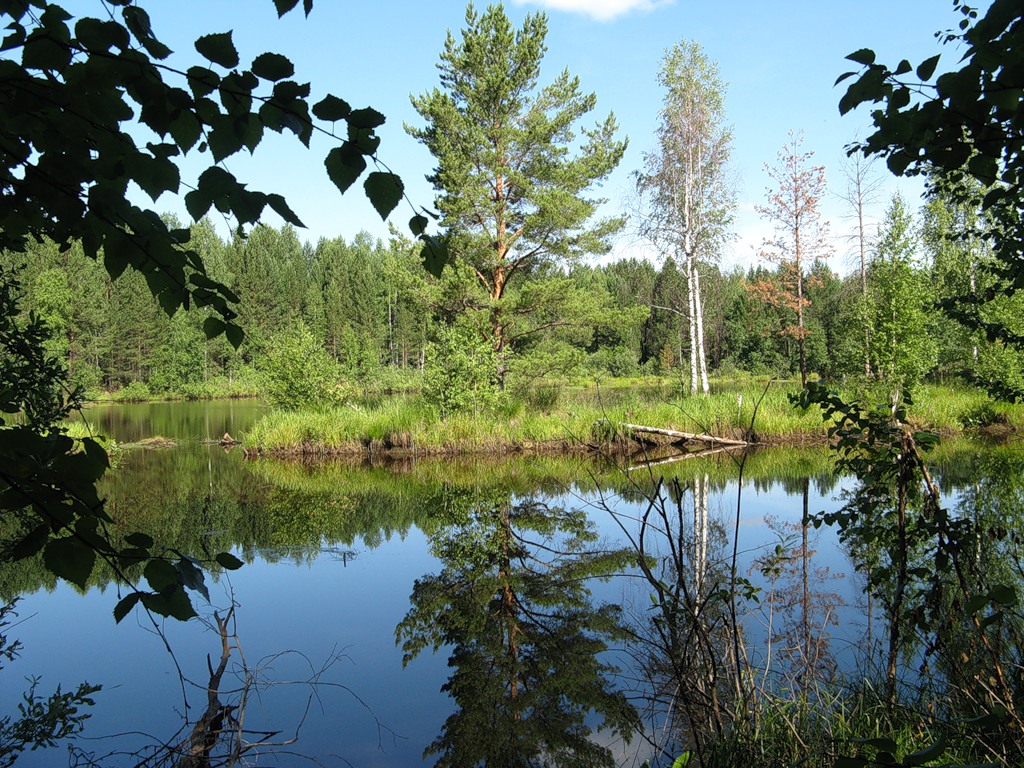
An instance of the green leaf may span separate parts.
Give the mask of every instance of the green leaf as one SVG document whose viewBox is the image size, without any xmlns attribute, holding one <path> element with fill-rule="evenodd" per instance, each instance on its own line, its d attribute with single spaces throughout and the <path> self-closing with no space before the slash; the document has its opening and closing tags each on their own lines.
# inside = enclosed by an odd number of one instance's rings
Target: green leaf
<svg viewBox="0 0 1024 768">
<path fill-rule="evenodd" d="M 208 590 L 205 583 L 205 577 L 203 572 L 197 561 L 192 558 L 182 555 L 174 566 L 177 572 L 179 581 L 182 585 L 199 593 L 208 601 L 210 599 Z"/>
<path fill-rule="evenodd" d="M 976 594 L 971 596 L 967 601 L 965 605 L 965 612 L 969 615 L 973 615 L 987 606 L 989 601 L 988 596 Z"/>
<path fill-rule="evenodd" d="M 428 236 L 420 236 L 424 244 L 420 252 L 420 257 L 426 270 L 435 277 L 440 278 L 443 271 L 444 267 L 449 261 L 449 254 L 446 247 L 436 238 Z"/>
<path fill-rule="evenodd" d="M 155 543 L 152 537 L 144 533 L 138 532 L 133 532 L 125 537 L 125 542 L 135 547 L 146 549 L 151 548 Z"/>
<path fill-rule="evenodd" d="M 410 231 L 417 237 L 424 234 L 429 222 L 428 218 L 419 214 L 414 216 L 410 219 L 409 226 Z"/>
<path fill-rule="evenodd" d="M 923 749 L 910 754 L 905 757 L 903 761 L 903 766 L 919 766 L 937 759 L 945 752 L 946 742 L 945 734 L 940 733 L 934 743 Z"/>
<path fill-rule="evenodd" d="M 214 317 L 208 317 L 203 324 L 203 330 L 207 339 L 214 339 L 225 331 L 225 324 L 221 319 Z"/>
<path fill-rule="evenodd" d="M 91 51 L 105 52 L 113 48 L 124 49 L 128 47 L 130 39 L 126 29 L 118 23 L 111 21 L 102 21 L 98 19 L 86 17 L 76 22 L 75 33 L 81 44 Z"/>
<path fill-rule="evenodd" d="M 166 560 L 161 558 L 156 558 L 149 561 L 144 570 L 144 576 L 153 591 L 159 593 L 170 589 L 178 584 L 178 573 L 174 566 Z"/>
<path fill-rule="evenodd" d="M 121 620 L 127 616 L 143 596 L 141 592 L 133 592 L 126 596 L 117 603 L 113 611 L 113 615 L 115 619 L 115 623 L 120 623 Z"/>
<path fill-rule="evenodd" d="M 215 558 L 216 562 L 222 567 L 227 570 L 236 570 L 242 567 L 243 562 L 231 553 L 223 552 L 216 555 Z"/>
<path fill-rule="evenodd" d="M 141 8 L 133 4 L 124 8 L 122 12 L 126 26 L 139 41 L 150 55 L 159 60 L 165 59 L 172 52 L 167 46 L 157 40 L 153 34 L 149 15 Z"/>
<path fill-rule="evenodd" d="M 185 196 L 185 206 L 193 220 L 197 222 L 205 216 L 212 204 L 210 197 L 203 192 L 197 189 L 189 192 Z"/>
<path fill-rule="evenodd" d="M 299 0 L 274 0 L 274 4 L 278 14 L 279 18 L 283 16 L 294 8 L 297 4 Z"/>
<path fill-rule="evenodd" d="M 907 106 L 910 102 L 911 98 L 911 94 L 909 88 L 897 88 L 892 94 L 889 101 L 889 108 L 893 110 L 900 110 Z"/>
<path fill-rule="evenodd" d="M 342 194 L 346 192 L 356 180 L 366 167 L 366 162 L 362 155 L 346 141 L 341 147 L 337 147 L 331 150 L 325 159 L 325 165 L 329 177 Z"/>
<path fill-rule="evenodd" d="M 349 125 L 355 128 L 371 129 L 383 125 L 386 121 L 386 117 L 379 112 L 371 108 L 362 108 L 364 109 L 355 110 L 350 113 L 347 118 Z"/>
<path fill-rule="evenodd" d="M 22 65 L 27 69 L 62 72 L 71 62 L 71 49 L 47 34 L 38 31 L 29 35 L 22 51 Z"/>
<path fill-rule="evenodd" d="M 256 57 L 253 61 L 251 71 L 257 76 L 266 80 L 277 81 L 293 76 L 295 72 L 294 64 L 286 57 L 277 53 L 267 52 Z"/>
<path fill-rule="evenodd" d="M 369 174 L 364 183 L 364 189 L 370 201 L 384 221 L 401 201 L 404 190 L 403 182 L 396 174 L 385 172 L 374 172 Z"/>
<path fill-rule="evenodd" d="M 95 562 L 96 552 L 79 540 L 74 538 L 65 537 L 53 540 L 46 544 L 43 554 L 44 563 L 48 569 L 56 575 L 84 589 Z"/>
<path fill-rule="evenodd" d="M 869 66 L 874 63 L 876 56 L 872 50 L 866 48 L 862 48 L 846 56 L 846 59 L 865 66 Z"/>
<path fill-rule="evenodd" d="M 319 119 L 327 121 L 335 121 L 347 118 L 351 112 L 350 105 L 344 100 L 329 94 L 326 97 L 314 105 L 312 109 L 313 114 Z"/>
<path fill-rule="evenodd" d="M 887 166 L 892 173 L 897 176 L 902 176 L 913 160 L 911 156 L 905 152 L 899 152 L 889 155 L 886 161 Z"/>
<path fill-rule="evenodd" d="M 1006 585 L 994 585 L 989 592 L 989 599 L 1006 607 L 1011 607 L 1017 604 L 1017 593 L 1013 586 Z"/>
<path fill-rule="evenodd" d="M 17 543 L 10 551 L 10 557 L 14 560 L 19 560 L 36 554 L 44 547 L 49 538 L 51 529 L 49 525 L 44 523 L 37 526 Z"/>
<path fill-rule="evenodd" d="M 930 80 L 936 70 L 937 64 L 940 58 L 940 55 L 935 55 L 922 62 L 917 68 L 916 72 L 918 77 L 924 81 Z"/>
<path fill-rule="evenodd" d="M 221 80 L 220 76 L 215 72 L 205 67 L 197 66 L 192 66 L 186 72 L 186 76 L 189 86 L 195 97 L 199 98 L 207 95 L 219 87 Z"/>
<path fill-rule="evenodd" d="M 208 137 L 209 148 L 215 162 L 219 162 L 241 150 L 243 146 L 243 139 L 236 132 L 232 124 L 226 124 L 209 132 Z"/>
<path fill-rule="evenodd" d="M 187 594 L 182 587 L 178 586 L 162 594 L 144 594 L 141 599 L 144 606 L 159 615 L 175 618 L 184 622 L 197 615 Z"/>
<path fill-rule="evenodd" d="M 273 210 L 287 222 L 297 227 L 304 227 L 304 225 L 287 203 L 284 197 L 278 194 L 269 194 L 267 197 L 267 202 Z"/>
<path fill-rule="evenodd" d="M 244 332 L 239 325 L 232 323 L 227 323 L 225 329 L 225 334 L 227 339 L 236 350 L 239 348 L 244 338 Z"/>
<path fill-rule="evenodd" d="M 195 41 L 195 49 L 203 56 L 214 63 L 228 69 L 238 66 L 239 62 L 239 56 L 232 40 L 232 31 L 217 33 L 202 36 Z"/>
</svg>

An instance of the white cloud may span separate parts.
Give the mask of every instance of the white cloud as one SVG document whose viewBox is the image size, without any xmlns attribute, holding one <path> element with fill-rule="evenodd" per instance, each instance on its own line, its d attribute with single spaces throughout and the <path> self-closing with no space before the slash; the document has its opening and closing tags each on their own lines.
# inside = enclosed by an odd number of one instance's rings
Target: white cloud
<svg viewBox="0 0 1024 768">
<path fill-rule="evenodd" d="M 547 9 L 587 15 L 599 21 L 610 21 L 619 16 L 635 11 L 649 12 L 663 6 L 672 4 L 675 0 L 515 0 L 516 4 L 523 5 L 537 5 Z"/>
</svg>

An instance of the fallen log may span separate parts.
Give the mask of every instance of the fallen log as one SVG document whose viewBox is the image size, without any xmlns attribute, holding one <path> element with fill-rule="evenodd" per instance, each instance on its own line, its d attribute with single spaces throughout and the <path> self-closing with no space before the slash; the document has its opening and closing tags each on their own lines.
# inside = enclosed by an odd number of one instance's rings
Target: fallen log
<svg viewBox="0 0 1024 768">
<path fill-rule="evenodd" d="M 747 441 L 704 434 L 692 433 L 675 430 L 624 423 L 619 423 L 618 427 L 636 432 L 668 436 L 684 442 L 695 441 L 728 446 L 747 446 L 751 444 Z"/>
</svg>

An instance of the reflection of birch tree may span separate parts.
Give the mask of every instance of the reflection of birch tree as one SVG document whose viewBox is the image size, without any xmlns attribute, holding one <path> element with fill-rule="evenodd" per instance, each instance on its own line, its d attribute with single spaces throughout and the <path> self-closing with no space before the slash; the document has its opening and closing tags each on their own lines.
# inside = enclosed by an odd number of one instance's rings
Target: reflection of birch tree
<svg viewBox="0 0 1024 768">
<path fill-rule="evenodd" d="M 443 688 L 454 698 L 458 710 L 447 719 L 438 738 L 427 749 L 425 755 L 437 755 L 439 766 L 501 765 L 614 766 L 611 750 L 592 741 L 592 720 L 628 739 L 637 723 L 636 711 L 610 681 L 616 670 L 602 657 L 610 642 L 624 638 L 617 605 L 594 606 L 587 582 L 619 572 L 636 557 L 634 552 L 602 550 L 583 511 L 550 508 L 536 501 L 513 504 L 506 498 L 489 503 L 478 501 L 448 509 L 444 524 L 432 534 L 432 551 L 444 563 L 441 572 L 417 580 L 411 599 L 412 607 L 395 632 L 409 662 L 427 647 L 451 646 L 451 677 Z"/>
<path fill-rule="evenodd" d="M 708 557 L 708 503 L 709 481 L 708 474 L 695 477 L 693 484 L 693 550 L 694 582 L 696 591 L 700 594 L 705 588 L 705 576 L 707 571 Z"/>
<path fill-rule="evenodd" d="M 634 657 L 649 696 L 648 709 L 657 748 L 669 757 L 679 744 L 688 744 L 701 756 L 728 732 L 742 705 L 736 686 L 742 664 L 736 657 L 738 627 L 730 618 L 728 590 L 721 587 L 729 580 L 728 567 L 721 556 L 725 533 L 708 518 L 710 481 L 706 473 L 683 485 L 678 479 L 656 483 L 654 489 L 643 494 L 644 508 L 636 522 L 615 511 L 616 518 L 638 553 L 641 571 L 653 605 L 652 612 L 637 618 Z"/>
</svg>

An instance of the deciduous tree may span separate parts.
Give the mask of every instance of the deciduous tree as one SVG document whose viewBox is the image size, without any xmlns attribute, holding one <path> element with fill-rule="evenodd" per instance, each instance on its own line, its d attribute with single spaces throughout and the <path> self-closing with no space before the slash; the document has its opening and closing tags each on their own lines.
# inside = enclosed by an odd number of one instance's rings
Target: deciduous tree
<svg viewBox="0 0 1024 768">
<path fill-rule="evenodd" d="M 777 187 L 768 190 L 767 204 L 757 207 L 758 212 L 772 223 L 776 235 L 765 241 L 760 255 L 779 265 L 779 282 L 758 281 L 754 286 L 764 300 L 793 311 L 796 322 L 785 326 L 781 332 L 796 339 L 799 351 L 799 366 L 802 385 L 807 383 L 807 366 L 805 313 L 808 303 L 805 287 L 805 270 L 818 259 L 829 256 L 832 251 L 827 239 L 828 223 L 822 220 L 820 205 L 826 190 L 824 167 L 810 165 L 813 152 L 802 152 L 802 134 L 790 132 L 788 141 L 780 151 L 776 166 L 764 166 Z"/>
<path fill-rule="evenodd" d="M 878 105 L 872 112 L 875 131 L 864 140 L 851 146 L 850 151 L 882 156 L 894 175 L 936 174 L 953 182 L 962 202 L 978 206 L 991 221 L 984 234 L 995 258 L 989 271 L 995 284 L 985 293 L 966 293 L 941 303 L 949 315 L 993 338 L 1024 349 L 1024 336 L 1019 329 L 987 316 L 983 306 L 991 300 L 1018 292 L 1024 283 L 1024 124 L 1021 120 L 1021 94 L 1024 87 L 1024 10 L 1018 0 L 994 0 L 983 13 L 959 0 L 953 5 L 961 15 L 958 31 L 943 35 L 942 42 L 956 44 L 956 65 L 943 72 L 940 63 L 941 53 L 930 57 L 915 67 L 905 58 L 894 69 L 876 62 L 875 52 L 864 47 L 846 57 L 864 68 L 859 72 L 846 72 L 837 82 L 855 77 L 838 105 L 843 114 L 864 103 Z M 976 181 L 983 193 L 975 196 L 971 186 L 958 184 L 966 177 Z"/>
<path fill-rule="evenodd" d="M 917 236 L 912 216 L 898 193 L 892 199 L 880 231 L 877 254 L 869 270 L 870 302 L 874 368 L 878 376 L 891 390 L 893 401 L 898 403 L 904 389 L 916 385 L 936 364 L 936 346 L 932 335 L 931 306 L 934 299 L 926 273 L 916 264 Z"/>
<path fill-rule="evenodd" d="M 375 161 L 379 140 L 374 131 L 385 117 L 371 108 L 356 109 L 332 94 L 312 101 L 310 85 L 296 80 L 294 64 L 281 54 L 265 52 L 243 65 L 229 31 L 199 36 L 194 47 L 203 64 L 171 60 L 172 51 L 159 40 L 143 7 L 132 0 L 96 3 L 97 16 L 74 19 L 64 7 L 44 0 L 0 2 L 5 32 L 0 57 L 0 250 L 23 253 L 31 241 L 51 240 L 64 249 L 79 241 L 86 255 L 102 260 L 112 279 L 133 267 L 168 314 L 188 305 L 207 306 L 213 313 L 203 323 L 208 337 L 225 333 L 237 347 L 243 334 L 234 321 L 234 292 L 209 274 L 197 250 L 188 248 L 189 229 L 172 227 L 153 210 L 131 203 L 127 192 L 134 184 L 153 200 L 189 185 L 184 204 L 197 221 L 213 207 L 242 227 L 257 222 L 267 207 L 295 226 L 302 223 L 280 195 L 250 189 L 222 166 L 223 161 L 244 149 L 255 151 L 267 131 L 292 134 L 307 147 L 315 129 L 332 135 L 339 124 L 347 129 L 325 158 L 327 173 L 342 193 Z M 135 588 L 116 606 L 115 617 L 121 619 L 139 602 L 162 614 L 188 619 L 194 612 L 184 587 L 206 590 L 194 561 L 162 552 L 149 537 L 137 536 L 125 547 L 116 546 L 101 526 L 111 520 L 94 488 L 107 463 L 104 450 L 87 438 L 78 452 L 59 424 L 77 398 L 60 392 L 63 372 L 41 353 L 46 329 L 14 322 L 17 305 L 4 270 L 0 304 L 0 407 L 13 413 L 42 398 L 50 417 L 13 425 L 0 418 L 0 513 L 12 523 L 13 553 L 22 557 L 41 551 L 51 571 L 83 588 L 98 556 L 122 574 L 128 565 L 143 560 L 149 589 Z M 380 214 L 386 217 L 402 198 L 401 180 L 383 168 L 365 175 L 364 190 Z M 195 179 L 182 179 L 179 160 L 188 153 L 205 154 L 210 161 Z M 54 380 L 42 387 L 37 375 L 25 373 L 32 367 L 50 372 Z M 294 9 L 299 0 L 274 0 L 279 15 Z M 234 567 L 236 559 L 222 553 L 220 564 Z M 416 217 L 414 229 L 422 237 L 425 223 Z M 308 15 L 313 0 L 303 0 Z"/>
<path fill-rule="evenodd" d="M 684 266 L 688 288 L 686 314 L 689 326 L 690 350 L 690 391 L 709 393 L 703 321 L 703 297 L 700 285 L 699 261 L 714 260 L 729 231 L 735 207 L 735 193 L 727 172 L 732 136 L 731 129 L 724 124 L 724 85 L 715 62 L 708 58 L 697 42 L 682 41 L 669 49 L 663 58 L 657 81 L 666 91 L 657 132 L 658 148 L 645 156 L 644 169 L 635 175 L 642 206 L 639 228 L 642 234 L 678 260 Z"/>
</svg>

